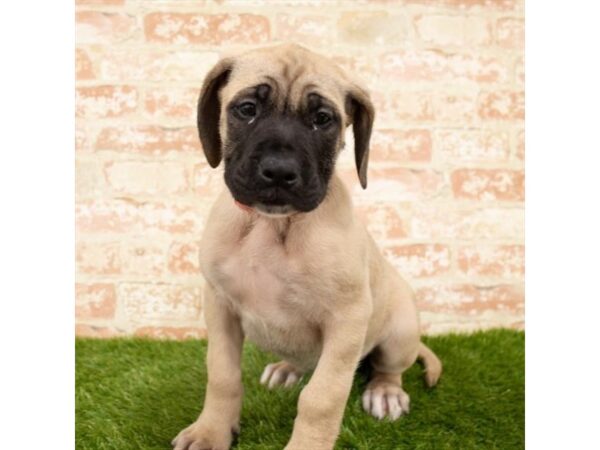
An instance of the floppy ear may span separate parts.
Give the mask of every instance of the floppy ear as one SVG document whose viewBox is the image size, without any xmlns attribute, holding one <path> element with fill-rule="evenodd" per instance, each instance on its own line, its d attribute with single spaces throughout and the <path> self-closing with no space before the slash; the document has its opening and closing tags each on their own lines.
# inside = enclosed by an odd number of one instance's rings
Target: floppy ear
<svg viewBox="0 0 600 450">
<path fill-rule="evenodd" d="M 355 159 L 357 171 L 361 186 L 365 189 L 367 186 L 367 174 L 369 154 L 369 146 L 375 114 L 374 108 L 367 92 L 363 88 L 353 85 L 347 94 L 346 105 L 347 109 L 352 122 L 355 146 Z"/>
<path fill-rule="evenodd" d="M 227 58 L 218 62 L 205 77 L 198 102 L 197 119 L 197 124 L 200 140 L 207 160 L 210 166 L 214 168 L 218 166 L 222 158 L 222 142 L 219 130 L 219 122 L 221 111 L 221 104 L 219 96 L 220 89 L 227 83 L 233 64 L 232 59 Z"/>
</svg>

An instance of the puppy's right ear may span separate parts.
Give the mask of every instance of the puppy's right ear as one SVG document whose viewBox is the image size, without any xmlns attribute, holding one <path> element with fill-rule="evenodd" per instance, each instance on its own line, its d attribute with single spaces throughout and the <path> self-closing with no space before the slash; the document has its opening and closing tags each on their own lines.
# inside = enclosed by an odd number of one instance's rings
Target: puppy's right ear
<svg viewBox="0 0 600 450">
<path fill-rule="evenodd" d="M 219 95 L 220 90 L 227 82 L 233 66 L 233 60 L 230 58 L 225 58 L 218 62 L 210 71 L 205 78 L 201 91 L 198 103 L 197 118 L 197 124 L 200 140 L 207 160 L 210 166 L 214 168 L 218 166 L 222 158 L 222 141 L 219 129 L 219 121 L 222 107 Z"/>
</svg>

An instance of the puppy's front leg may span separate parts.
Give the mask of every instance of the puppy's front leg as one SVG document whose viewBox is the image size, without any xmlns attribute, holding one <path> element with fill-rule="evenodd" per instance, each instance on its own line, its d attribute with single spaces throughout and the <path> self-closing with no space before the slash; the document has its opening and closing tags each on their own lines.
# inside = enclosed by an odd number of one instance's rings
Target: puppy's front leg
<svg viewBox="0 0 600 450">
<path fill-rule="evenodd" d="M 366 332 L 369 314 L 368 308 L 353 306 L 351 311 L 337 311 L 336 317 L 326 323 L 323 330 L 323 350 L 311 380 L 301 392 L 298 405 L 298 412 L 294 425 L 292 436 L 285 449 L 290 450 L 329 450 L 334 447 L 353 380 L 354 373 L 361 354 Z"/>
<path fill-rule="evenodd" d="M 208 349 L 207 360 L 208 382 L 203 410 L 196 422 L 180 432 L 173 442 L 176 450 L 195 450 L 200 449 L 223 450 L 229 449 L 232 439 L 232 432 L 239 432 L 239 421 L 242 399 L 243 388 L 241 380 L 241 355 L 243 340 L 243 334 L 239 320 L 216 295 L 211 287 L 207 286 L 205 290 L 204 308 L 208 334 Z"/>
</svg>

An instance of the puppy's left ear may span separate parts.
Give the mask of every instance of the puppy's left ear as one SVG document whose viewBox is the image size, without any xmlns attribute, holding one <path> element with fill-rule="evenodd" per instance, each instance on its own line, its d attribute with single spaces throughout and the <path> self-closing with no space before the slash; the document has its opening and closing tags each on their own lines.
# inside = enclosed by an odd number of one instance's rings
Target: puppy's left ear
<svg viewBox="0 0 600 450">
<path fill-rule="evenodd" d="M 205 78 L 201 91 L 198 103 L 197 118 L 197 125 L 200 139 L 205 156 L 210 166 L 214 168 L 218 166 L 222 158 L 222 141 L 219 129 L 219 123 L 222 106 L 219 95 L 220 90 L 227 82 L 233 66 L 233 60 L 230 58 L 225 58 L 218 62 L 210 71 Z"/>
<path fill-rule="evenodd" d="M 368 165 L 370 140 L 375 116 L 374 108 L 367 91 L 359 86 L 353 84 L 347 93 L 346 102 L 346 108 L 352 124 L 355 144 L 355 159 L 357 171 L 361 186 L 365 189 L 367 186 L 367 173 Z"/>
</svg>

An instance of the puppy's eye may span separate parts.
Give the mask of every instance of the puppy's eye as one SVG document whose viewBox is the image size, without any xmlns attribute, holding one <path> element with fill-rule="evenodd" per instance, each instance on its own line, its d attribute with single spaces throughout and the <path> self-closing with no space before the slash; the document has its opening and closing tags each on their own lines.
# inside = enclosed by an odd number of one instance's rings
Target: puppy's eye
<svg viewBox="0 0 600 450">
<path fill-rule="evenodd" d="M 255 104 L 251 102 L 244 102 L 237 107 L 237 109 L 240 115 L 244 118 L 251 118 L 255 117 L 257 113 L 257 109 Z"/>
<path fill-rule="evenodd" d="M 328 113 L 321 111 L 314 116 L 313 123 L 318 126 L 324 126 L 328 124 L 332 119 L 332 118 Z"/>
</svg>

